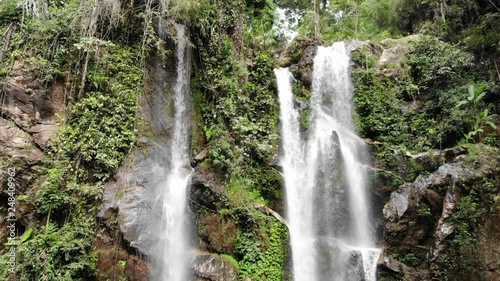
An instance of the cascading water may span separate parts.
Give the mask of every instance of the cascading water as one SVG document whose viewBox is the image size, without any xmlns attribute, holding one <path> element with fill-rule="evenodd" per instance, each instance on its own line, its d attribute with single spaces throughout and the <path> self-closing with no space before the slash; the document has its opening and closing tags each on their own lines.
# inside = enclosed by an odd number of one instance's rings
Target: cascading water
<svg viewBox="0 0 500 281">
<path fill-rule="evenodd" d="M 185 26 L 181 25 L 177 25 L 176 29 L 177 33 L 177 78 L 173 94 L 174 112 L 173 128 L 169 145 L 170 157 L 170 166 L 162 187 L 163 192 L 160 196 L 162 200 L 162 223 L 160 231 L 162 231 L 158 247 L 160 252 L 155 263 L 158 267 L 157 272 L 152 279 L 159 281 L 183 281 L 188 280 L 188 242 L 187 227 L 186 223 L 187 219 L 186 209 L 187 197 L 186 191 L 190 179 L 191 169 L 189 165 L 189 78 L 188 66 L 185 59 L 187 48 Z"/>
<path fill-rule="evenodd" d="M 350 59 L 344 43 L 338 42 L 329 47 L 319 47 L 314 60 L 313 78 L 309 120 L 310 125 L 307 131 L 301 134 L 299 119 L 299 109 L 295 106 L 291 86 L 292 74 L 286 69 L 276 69 L 280 104 L 280 112 L 282 147 L 283 153 L 280 160 L 283 169 L 287 198 L 287 218 L 290 231 L 293 265 L 294 281 L 323 281 L 327 280 L 344 281 L 375 281 L 376 264 L 380 251 L 375 245 L 373 232 L 370 222 L 370 211 L 367 193 L 367 181 L 369 157 L 365 143 L 356 135 L 352 118 L 353 109 L 352 98 L 353 88 L 350 80 L 349 69 Z"/>
</svg>

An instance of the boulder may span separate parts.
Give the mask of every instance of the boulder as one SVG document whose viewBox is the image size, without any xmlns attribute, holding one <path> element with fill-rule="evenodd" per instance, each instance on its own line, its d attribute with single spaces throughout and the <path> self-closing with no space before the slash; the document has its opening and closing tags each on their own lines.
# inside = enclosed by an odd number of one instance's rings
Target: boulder
<svg viewBox="0 0 500 281">
<path fill-rule="evenodd" d="M 415 39 L 419 37 L 419 35 L 412 35 L 398 39 L 387 39 L 382 41 L 382 45 L 383 51 L 378 61 L 376 66 L 376 70 L 378 74 L 383 75 L 387 77 L 401 77 L 406 68 L 405 67 L 406 61 L 410 52 L 408 42 Z"/>
<path fill-rule="evenodd" d="M 191 262 L 192 269 L 196 280 L 219 281 L 239 281 L 238 268 L 230 261 L 216 254 L 209 253 L 205 252 L 199 252 L 193 254 Z"/>
</svg>

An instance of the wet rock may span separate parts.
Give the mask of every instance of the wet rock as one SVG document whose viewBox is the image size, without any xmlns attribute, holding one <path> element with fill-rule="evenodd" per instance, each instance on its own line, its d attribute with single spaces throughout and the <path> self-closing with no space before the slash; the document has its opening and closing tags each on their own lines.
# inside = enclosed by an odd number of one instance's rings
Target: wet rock
<svg viewBox="0 0 500 281">
<path fill-rule="evenodd" d="M 97 277 L 97 281 L 121 280 L 140 281 L 149 280 L 150 267 L 147 262 L 137 255 L 128 251 L 121 246 L 122 241 L 120 237 L 115 236 L 116 233 L 108 233 L 101 230 L 96 237 L 92 245 L 94 249 L 97 249 L 98 256 L 97 267 L 100 269 Z"/>
<path fill-rule="evenodd" d="M 204 161 L 205 159 L 208 155 L 209 150 L 206 148 L 199 153 L 195 156 L 191 162 L 191 166 L 194 167 L 199 163 Z"/>
<path fill-rule="evenodd" d="M 458 156 L 465 155 L 468 153 L 468 148 L 464 146 L 460 146 L 456 147 L 442 150 L 435 150 L 421 153 L 414 155 L 408 152 L 407 152 L 405 156 L 409 157 L 415 160 L 419 164 L 423 166 L 426 171 L 432 171 L 436 169 L 441 165 L 445 163 L 449 163 L 454 162 Z"/>
<path fill-rule="evenodd" d="M 209 253 L 194 253 L 191 263 L 193 272 L 196 277 L 203 278 L 200 280 L 219 281 L 239 281 L 238 273 L 238 269 L 232 264 L 232 262 L 218 255 Z M 194 279 L 197 280 L 201 279 Z"/>
<path fill-rule="evenodd" d="M 155 209 L 161 208 L 161 198 L 154 198 L 154 189 L 161 185 L 164 180 L 165 170 L 153 160 L 152 155 L 162 153 L 161 149 L 152 147 L 144 154 L 140 151 L 135 151 L 128 155 L 127 159 L 118 170 L 116 180 L 110 181 L 105 185 L 101 210 L 99 214 L 105 224 L 111 229 L 116 225 L 127 244 L 136 249 L 143 254 L 147 255 L 151 247 L 158 237 L 152 234 L 153 219 L 152 215 L 159 214 Z M 116 216 L 111 215 L 116 212 Z"/>
<path fill-rule="evenodd" d="M 195 221 L 198 239 L 198 246 L 209 251 L 216 252 L 232 253 L 235 247 L 237 231 L 235 220 L 230 216 L 225 216 L 218 211 L 229 207 L 229 202 L 223 187 L 207 178 L 202 171 L 198 171 L 193 174 L 189 188 L 188 186 L 189 205 L 189 209 Z"/>
<path fill-rule="evenodd" d="M 64 87 L 62 83 L 57 83 L 47 89 L 42 87 L 32 72 L 24 70 L 27 66 L 23 60 L 16 60 L 13 66 L 5 80 L 4 88 L 4 94 L 2 97 L 1 111 L 5 114 L 20 127 L 27 131 L 31 127 L 39 123 L 55 125 L 55 114 L 65 108 L 65 104 Z"/>
<path fill-rule="evenodd" d="M 338 239 L 326 237 L 321 237 L 315 244 L 316 249 L 315 258 L 317 259 L 316 263 L 318 264 L 318 280 L 349 281 L 365 281 L 363 265 L 363 259 L 360 251 L 350 247 Z"/>
<path fill-rule="evenodd" d="M 391 193 L 390 199 L 388 203 L 384 207 L 383 211 L 384 217 L 388 220 L 394 221 L 403 216 L 407 209 L 408 209 L 408 205 L 409 187 L 403 188 L 398 189 L 398 191 Z"/>
<path fill-rule="evenodd" d="M 5 117 L 13 121 L 18 127 L 32 135 L 36 144 L 43 149 L 46 145 L 48 140 L 57 129 L 56 122 L 56 114 L 65 108 L 65 100 L 64 87 L 62 82 L 57 82 L 52 86 L 47 89 L 43 88 L 36 78 L 33 72 L 24 69 L 29 66 L 22 60 L 16 60 L 13 66 L 5 80 L 3 87 L 2 101 L 0 108 Z"/>
<path fill-rule="evenodd" d="M 160 240 L 160 216 L 162 212 L 162 203 L 161 190 L 165 187 L 161 184 L 166 181 L 166 175 L 170 165 L 170 152 L 167 144 L 171 134 L 172 122 L 172 110 L 173 102 L 168 94 L 175 82 L 176 78 L 175 70 L 167 70 L 163 65 L 163 61 L 158 57 L 153 55 L 147 61 L 148 77 L 146 81 L 148 92 L 139 99 L 140 109 L 139 113 L 143 120 L 143 125 L 139 128 L 141 136 L 138 141 L 139 147 L 128 154 L 118 171 L 114 181 L 110 181 L 105 185 L 101 209 L 98 216 L 103 220 L 103 224 L 111 231 L 117 231 L 122 234 L 125 244 L 135 249 L 140 253 L 147 256 L 154 250 L 156 241 Z"/>
<path fill-rule="evenodd" d="M 312 83 L 312 68 L 314 60 L 315 55 L 317 50 L 317 46 L 310 46 L 305 49 L 304 48 L 303 54 L 300 60 L 297 65 L 298 70 L 299 68 L 300 74 L 300 80 L 305 86 L 310 87 Z"/>
<path fill-rule="evenodd" d="M 195 209 L 201 207 L 214 211 L 224 208 L 228 207 L 228 200 L 225 193 L 225 189 L 217 184 L 211 181 L 199 173 L 194 173 L 191 178 L 191 182 L 188 191 L 188 195 L 191 202 L 194 203 L 193 208 Z"/>
<path fill-rule="evenodd" d="M 455 194 L 452 189 L 447 190 L 446 195 L 444 201 L 442 213 L 440 218 L 439 218 L 434 236 L 435 239 L 430 258 L 432 261 L 436 260 L 439 256 L 445 249 L 446 245 L 446 240 L 454 231 L 455 227 L 450 221 L 451 217 L 455 211 L 456 203 Z"/>
<path fill-rule="evenodd" d="M 16 193 L 25 192 L 28 188 L 32 187 L 38 175 L 44 156 L 43 152 L 37 148 L 31 136 L 20 128 L 14 124 L 14 122 L 0 118 L 0 170 L 5 171 L 9 169 L 15 169 Z M 6 173 L 0 173 L 0 190 L 3 194 L 7 189 L 7 180 L 8 174 Z"/>
<path fill-rule="evenodd" d="M 19 127 L 12 121 L 0 118 L 0 171 L 0 205 L 7 206 L 9 194 L 13 189 L 9 190 L 8 182 L 8 178 L 12 177 L 15 187 L 14 195 L 26 194 L 28 190 L 34 187 L 37 179 L 43 170 L 42 166 L 44 155 L 42 151 L 36 147 L 32 137 L 26 132 Z M 36 219 L 33 214 L 33 206 L 24 202 L 18 201 L 15 214 L 18 221 L 23 226 L 17 226 L 19 231 L 30 225 L 36 225 Z M 7 224 L 7 213 L 2 211 L 0 221 L 0 227 L 6 230 Z M 0 232 L 0 239 L 6 240 L 7 232 Z M 4 246 L 4 244 L 0 244 L 0 251 Z"/>
<path fill-rule="evenodd" d="M 382 253 L 377 264 L 377 271 L 379 276 L 390 276 L 396 278 L 396 280 L 431 280 L 429 272 L 426 270 L 416 270 L 402 263 L 383 254 Z"/>
<path fill-rule="evenodd" d="M 317 45 L 315 41 L 310 38 L 300 35 L 295 37 L 293 41 L 289 44 L 284 52 L 280 54 L 279 60 L 281 67 L 290 67 L 300 62 L 304 55 L 304 51 L 309 47 L 313 47 Z M 312 59 L 310 62 L 312 63 Z"/>
</svg>

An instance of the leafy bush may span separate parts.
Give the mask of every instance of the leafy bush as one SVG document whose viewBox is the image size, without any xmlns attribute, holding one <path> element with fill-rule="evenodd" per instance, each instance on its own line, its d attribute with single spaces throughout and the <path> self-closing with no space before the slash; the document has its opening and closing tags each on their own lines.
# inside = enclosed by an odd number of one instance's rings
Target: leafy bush
<svg viewBox="0 0 500 281">
<path fill-rule="evenodd" d="M 5 0 L 1 2 L 0 3 L 0 26 L 4 25 L 9 24 L 12 22 L 16 22 L 20 17 L 22 13 L 22 9 L 17 0 Z"/>
<path fill-rule="evenodd" d="M 266 239 L 255 237 L 256 233 L 248 232 L 242 232 L 239 234 L 235 250 L 235 253 L 239 260 L 239 265 L 242 276 L 247 276 L 254 280 L 262 280 L 279 281 L 283 280 L 283 275 L 285 262 L 287 255 L 287 246 L 288 234 L 286 226 L 274 220 L 266 223 L 269 224 L 265 229 L 269 229 L 269 240 L 265 241 Z"/>
<path fill-rule="evenodd" d="M 75 281 L 93 280 L 96 275 L 97 256 L 92 250 L 92 241 L 95 234 L 94 230 L 95 222 L 91 219 L 86 218 L 84 214 L 75 212 L 74 219 L 60 227 L 53 223 L 49 223 L 45 226 L 41 227 L 34 231 L 30 229 L 18 240 L 15 272 L 16 280 L 25 281 L 37 280 L 44 281 L 60 280 Z M 0 277 L 4 280 L 8 280 L 9 273 L 6 268 L 0 267 Z M 4 261 L 8 260 L 8 252 L 0 257 L 1 265 L 7 265 Z"/>
<path fill-rule="evenodd" d="M 94 235 L 94 224 L 89 220 L 82 218 L 63 225 L 60 229 L 54 224 L 49 224 L 34 234 L 33 237 L 19 246 L 19 260 L 17 269 L 17 274 L 23 281 L 36 280 L 44 281 L 61 280 L 88 280 L 94 277 L 96 273 L 96 266 L 97 258 L 91 247 L 91 242 Z"/>
<path fill-rule="evenodd" d="M 435 37 L 424 36 L 416 40 L 412 40 L 409 45 L 411 54 L 409 58 L 408 63 L 410 74 L 415 84 L 419 86 L 420 90 L 424 91 L 430 88 L 440 88 L 462 82 L 467 72 L 471 70 L 473 66 L 473 55 L 465 52 L 447 43 L 441 42 Z"/>
<path fill-rule="evenodd" d="M 385 143 L 391 146 L 409 150 L 420 151 L 432 148 L 442 148 L 456 145 L 469 129 L 475 114 L 472 108 L 456 108 L 458 104 L 466 94 L 465 86 L 468 79 L 477 79 L 472 62 L 472 55 L 463 51 L 458 48 L 428 36 L 421 36 L 408 41 L 410 54 L 407 60 L 401 64 L 402 72 L 395 80 L 376 74 L 376 66 L 371 54 L 365 54 L 369 51 L 359 51 L 352 56 L 358 66 L 353 71 L 353 77 L 355 88 L 356 117 L 360 133 L 368 138 Z"/>
<path fill-rule="evenodd" d="M 89 175 L 103 181 L 112 176 L 115 171 L 134 141 L 134 127 L 136 104 L 142 77 L 141 70 L 137 65 L 139 58 L 137 52 L 125 47 L 118 47 L 115 52 L 110 51 L 107 58 L 105 71 L 109 81 L 109 85 L 102 85 L 104 92 L 90 92 L 83 98 L 70 107 L 69 117 L 66 125 L 62 127 L 53 141 L 53 150 L 58 156 L 75 161 L 75 166 L 77 170 L 80 165 L 88 171 L 91 171 Z"/>
</svg>

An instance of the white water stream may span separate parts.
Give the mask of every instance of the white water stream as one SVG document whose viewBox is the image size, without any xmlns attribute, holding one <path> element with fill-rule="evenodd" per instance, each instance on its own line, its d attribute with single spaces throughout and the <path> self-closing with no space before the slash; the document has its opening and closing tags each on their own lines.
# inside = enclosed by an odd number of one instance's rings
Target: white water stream
<svg viewBox="0 0 500 281">
<path fill-rule="evenodd" d="M 189 99 L 189 78 L 188 67 L 185 60 L 186 51 L 187 47 L 185 26 L 181 25 L 177 25 L 177 78 L 173 94 L 174 110 L 175 110 L 172 134 L 169 145 L 170 157 L 171 164 L 162 188 L 164 192 L 161 196 L 163 197 L 162 216 L 163 222 L 160 242 L 158 246 L 161 250 L 160 274 L 154 279 L 158 281 L 184 281 L 189 279 L 188 270 L 188 238 L 186 204 L 187 206 L 187 187 L 189 182 L 192 169 L 189 165 Z"/>
<path fill-rule="evenodd" d="M 299 110 L 293 97 L 291 85 L 292 76 L 287 69 L 276 69 L 280 106 L 281 135 L 283 152 L 280 161 L 283 168 L 287 198 L 287 217 L 291 239 L 294 281 L 363 281 L 376 281 L 376 263 L 381 250 L 376 247 L 373 234 L 367 184 L 369 156 L 366 145 L 356 134 L 352 118 L 353 110 L 353 88 L 350 77 L 350 57 L 343 42 L 338 42 L 329 47 L 319 47 L 314 60 L 312 89 L 308 130 L 301 134 L 299 119 Z"/>
</svg>

